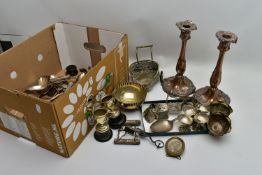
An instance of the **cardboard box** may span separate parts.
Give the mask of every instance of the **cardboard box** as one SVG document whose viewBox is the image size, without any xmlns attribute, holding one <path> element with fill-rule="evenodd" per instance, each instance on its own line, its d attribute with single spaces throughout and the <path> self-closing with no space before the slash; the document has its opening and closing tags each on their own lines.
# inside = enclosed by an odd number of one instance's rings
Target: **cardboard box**
<svg viewBox="0 0 262 175">
<path fill-rule="evenodd" d="M 98 98 L 104 94 L 110 93 L 118 84 L 128 80 L 128 40 L 126 34 L 120 33 L 94 28 L 62 23 L 56 23 L 5 52 L 0 55 L 0 73 L 1 77 L 0 86 L 0 128 L 5 131 L 18 137 L 23 137 L 33 142 L 42 147 L 65 157 L 69 157 L 80 144 L 93 127 L 88 124 L 85 114 L 85 103 L 91 94 Z M 87 74 L 75 84 L 71 89 L 52 101 L 43 100 L 23 92 L 29 86 L 35 84 L 40 76 L 45 75 L 57 74 L 69 64 L 77 65 L 80 68 L 90 68 Z M 84 48 L 84 43 L 95 43 L 103 46 L 107 49 L 105 53 L 100 53 L 93 51 L 89 51 Z"/>
</svg>

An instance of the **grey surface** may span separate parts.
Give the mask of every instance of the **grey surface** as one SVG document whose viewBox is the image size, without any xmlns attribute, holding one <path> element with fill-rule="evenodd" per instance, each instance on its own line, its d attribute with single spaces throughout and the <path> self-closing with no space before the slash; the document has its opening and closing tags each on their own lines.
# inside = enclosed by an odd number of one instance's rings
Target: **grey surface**
<svg viewBox="0 0 262 175">
<path fill-rule="evenodd" d="M 211 171 L 213 175 L 230 174 L 247 174 L 252 172 L 252 175 L 260 175 L 262 171 L 260 167 L 261 161 L 262 149 L 261 135 L 262 131 L 261 125 L 262 121 L 260 112 L 261 98 L 258 90 L 262 88 L 262 84 L 257 75 L 258 71 L 252 70 L 247 71 L 240 67 L 230 65 L 226 63 L 223 79 L 221 87 L 225 92 L 229 93 L 232 99 L 232 106 L 235 112 L 231 115 L 233 132 L 220 139 L 215 139 L 207 135 L 202 135 L 182 136 L 186 145 L 186 150 L 181 161 L 171 158 L 166 157 L 164 149 L 158 150 L 148 141 L 142 141 L 139 146 L 125 146 L 113 145 L 113 140 L 103 144 L 96 142 L 93 137 L 93 131 L 91 132 L 71 158 L 67 159 L 16 138 L 1 131 L 0 134 L 0 157 L 1 173 L 6 174 L 37 174 L 41 175 L 52 174 L 62 174 L 66 175 L 75 174 L 122 174 L 124 170 L 126 175 L 141 174 L 157 174 L 161 173 L 170 174 L 210 174 Z M 187 73 L 194 81 L 197 87 L 201 87 L 207 84 L 212 65 L 204 65 L 200 66 L 188 65 L 188 69 Z M 159 82 L 152 90 L 146 100 L 164 99 L 166 95 L 162 92 Z M 134 113 L 127 113 L 127 119 L 137 119 L 140 115 L 138 111 Z M 172 73 L 174 66 L 163 68 L 166 73 Z M 165 141 L 170 137 L 159 137 Z"/>
<path fill-rule="evenodd" d="M 186 75 L 194 82 L 197 88 L 207 85 L 211 74 L 217 60 L 218 52 L 216 48 L 218 43 L 214 33 L 218 30 L 231 30 L 239 36 L 239 41 L 236 45 L 232 45 L 231 50 L 226 55 L 223 70 L 222 82 L 220 88 L 231 96 L 233 111 L 232 118 L 232 133 L 220 139 L 215 139 L 207 135 L 182 136 L 186 145 L 186 149 L 181 161 L 166 157 L 164 149 L 158 150 L 148 141 L 142 141 L 140 146 L 114 146 L 112 141 L 102 144 L 96 142 L 93 138 L 93 130 L 70 159 L 66 159 L 32 144 L 0 131 L 0 160 L 1 174 L 24 174 L 31 175 L 62 174 L 66 175 L 77 174 L 127 174 L 177 174 L 181 175 L 196 174 L 210 174 L 214 175 L 229 174 L 243 174 L 262 175 L 261 165 L 262 145 L 261 136 L 262 130 L 261 103 L 262 75 L 261 62 L 262 39 L 261 29 L 262 25 L 261 18 L 262 1 L 256 0 L 222 1 L 206 0 L 197 1 L 191 0 L 180 1 L 176 0 L 151 1 L 147 0 L 135 1 L 106 1 L 98 0 L 94 1 L 30 0 L 16 1 L 0 0 L 0 33 L 15 33 L 30 35 L 57 21 L 62 21 L 111 29 L 117 31 L 122 31 L 129 34 L 130 48 L 130 55 L 134 57 L 134 46 L 139 45 L 154 43 L 154 58 L 160 62 L 160 66 L 164 73 L 164 77 L 174 75 L 176 63 L 180 48 L 179 33 L 175 26 L 176 21 L 187 19 L 191 19 L 198 24 L 198 31 L 192 32 L 192 38 L 188 43 Z M 148 95 L 147 100 L 155 100 L 164 99 L 165 95 L 158 83 Z M 128 119 L 139 119 L 139 112 L 127 114 Z M 159 137 L 166 141 L 169 137 Z"/>
</svg>

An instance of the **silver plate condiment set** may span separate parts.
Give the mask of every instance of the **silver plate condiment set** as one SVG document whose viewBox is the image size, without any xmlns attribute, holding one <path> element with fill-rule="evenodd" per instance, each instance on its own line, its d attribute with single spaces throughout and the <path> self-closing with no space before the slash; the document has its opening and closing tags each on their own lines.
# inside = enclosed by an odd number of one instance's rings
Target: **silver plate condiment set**
<svg viewBox="0 0 262 175">
<path fill-rule="evenodd" d="M 154 133 L 154 135 L 171 135 L 165 133 L 177 134 L 181 134 L 185 132 L 184 130 L 178 132 L 174 129 L 174 125 L 177 124 L 182 128 L 182 126 L 190 126 L 196 124 L 203 127 L 197 127 L 191 128 L 191 132 L 196 131 L 205 131 L 206 129 L 205 125 L 209 119 L 209 113 L 208 109 L 204 106 L 197 103 L 189 102 L 191 101 L 185 102 L 177 102 L 163 101 L 161 102 L 157 102 L 155 103 L 151 101 L 149 105 L 143 104 L 142 108 L 144 121 L 144 124 L 150 125 L 150 132 L 147 128 L 146 131 L 150 133 Z M 201 128 L 204 130 L 195 129 L 193 128 Z M 190 132 L 187 133 L 190 134 Z"/>
</svg>

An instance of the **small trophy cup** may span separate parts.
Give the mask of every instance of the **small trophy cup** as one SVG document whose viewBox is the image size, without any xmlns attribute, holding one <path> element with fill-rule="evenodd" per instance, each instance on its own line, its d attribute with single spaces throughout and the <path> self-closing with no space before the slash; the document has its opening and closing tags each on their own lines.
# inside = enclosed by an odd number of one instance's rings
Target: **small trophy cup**
<svg viewBox="0 0 262 175">
<path fill-rule="evenodd" d="M 219 54 L 218 60 L 215 68 L 210 79 L 210 86 L 207 86 L 199 89 L 195 92 L 194 97 L 198 102 L 205 106 L 207 106 L 214 102 L 218 102 L 218 101 L 227 103 L 228 104 L 230 103 L 230 99 L 229 96 L 222 91 L 218 89 L 218 85 L 219 85 L 221 81 L 222 71 L 222 66 L 224 58 L 225 52 L 229 50 L 230 48 L 230 44 L 232 43 L 236 43 L 238 38 L 234 33 L 223 31 L 217 31 L 216 36 L 220 42 L 218 46 Z"/>
<path fill-rule="evenodd" d="M 112 95 L 108 95 L 104 97 L 103 97 L 101 101 L 104 106 L 109 110 L 110 115 L 108 123 L 110 127 L 110 128 L 115 129 L 119 129 L 124 125 L 126 121 L 126 117 L 125 114 L 121 113 L 120 108 L 116 106 L 114 97 Z"/>
<path fill-rule="evenodd" d="M 108 113 L 107 109 L 103 108 L 99 108 L 94 111 L 94 117 L 96 121 L 97 125 L 96 126 L 96 130 L 94 134 L 94 138 L 98 141 L 101 142 L 105 142 L 111 139 L 112 137 L 112 131 L 109 126 L 108 123 Z"/>
</svg>

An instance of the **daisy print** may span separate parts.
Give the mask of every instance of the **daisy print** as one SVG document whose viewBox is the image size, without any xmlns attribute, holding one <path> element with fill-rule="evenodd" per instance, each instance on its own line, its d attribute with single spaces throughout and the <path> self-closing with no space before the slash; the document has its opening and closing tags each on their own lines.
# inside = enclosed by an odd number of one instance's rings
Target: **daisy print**
<svg viewBox="0 0 262 175">
<path fill-rule="evenodd" d="M 106 74 L 106 67 L 104 66 L 102 66 L 98 72 L 96 76 L 96 80 L 95 78 L 97 84 L 96 88 L 97 92 L 96 96 L 96 100 L 99 101 L 109 92 L 111 92 L 113 89 L 112 85 L 111 87 L 110 84 L 113 76 L 113 72 L 110 72 Z"/>
<path fill-rule="evenodd" d="M 83 87 L 81 86 L 83 85 L 79 84 L 77 86 L 76 92 L 71 92 L 68 96 L 69 103 L 67 104 L 63 107 L 63 111 L 67 116 L 63 122 L 62 125 L 62 129 L 66 129 L 65 138 L 67 139 L 72 138 L 74 142 L 78 139 L 80 135 L 85 136 L 87 132 L 88 127 L 86 118 L 78 117 L 81 116 L 85 116 L 86 109 L 85 106 L 86 101 L 90 95 L 92 91 L 92 78 L 90 78 L 88 82 L 87 80 Z"/>
</svg>

